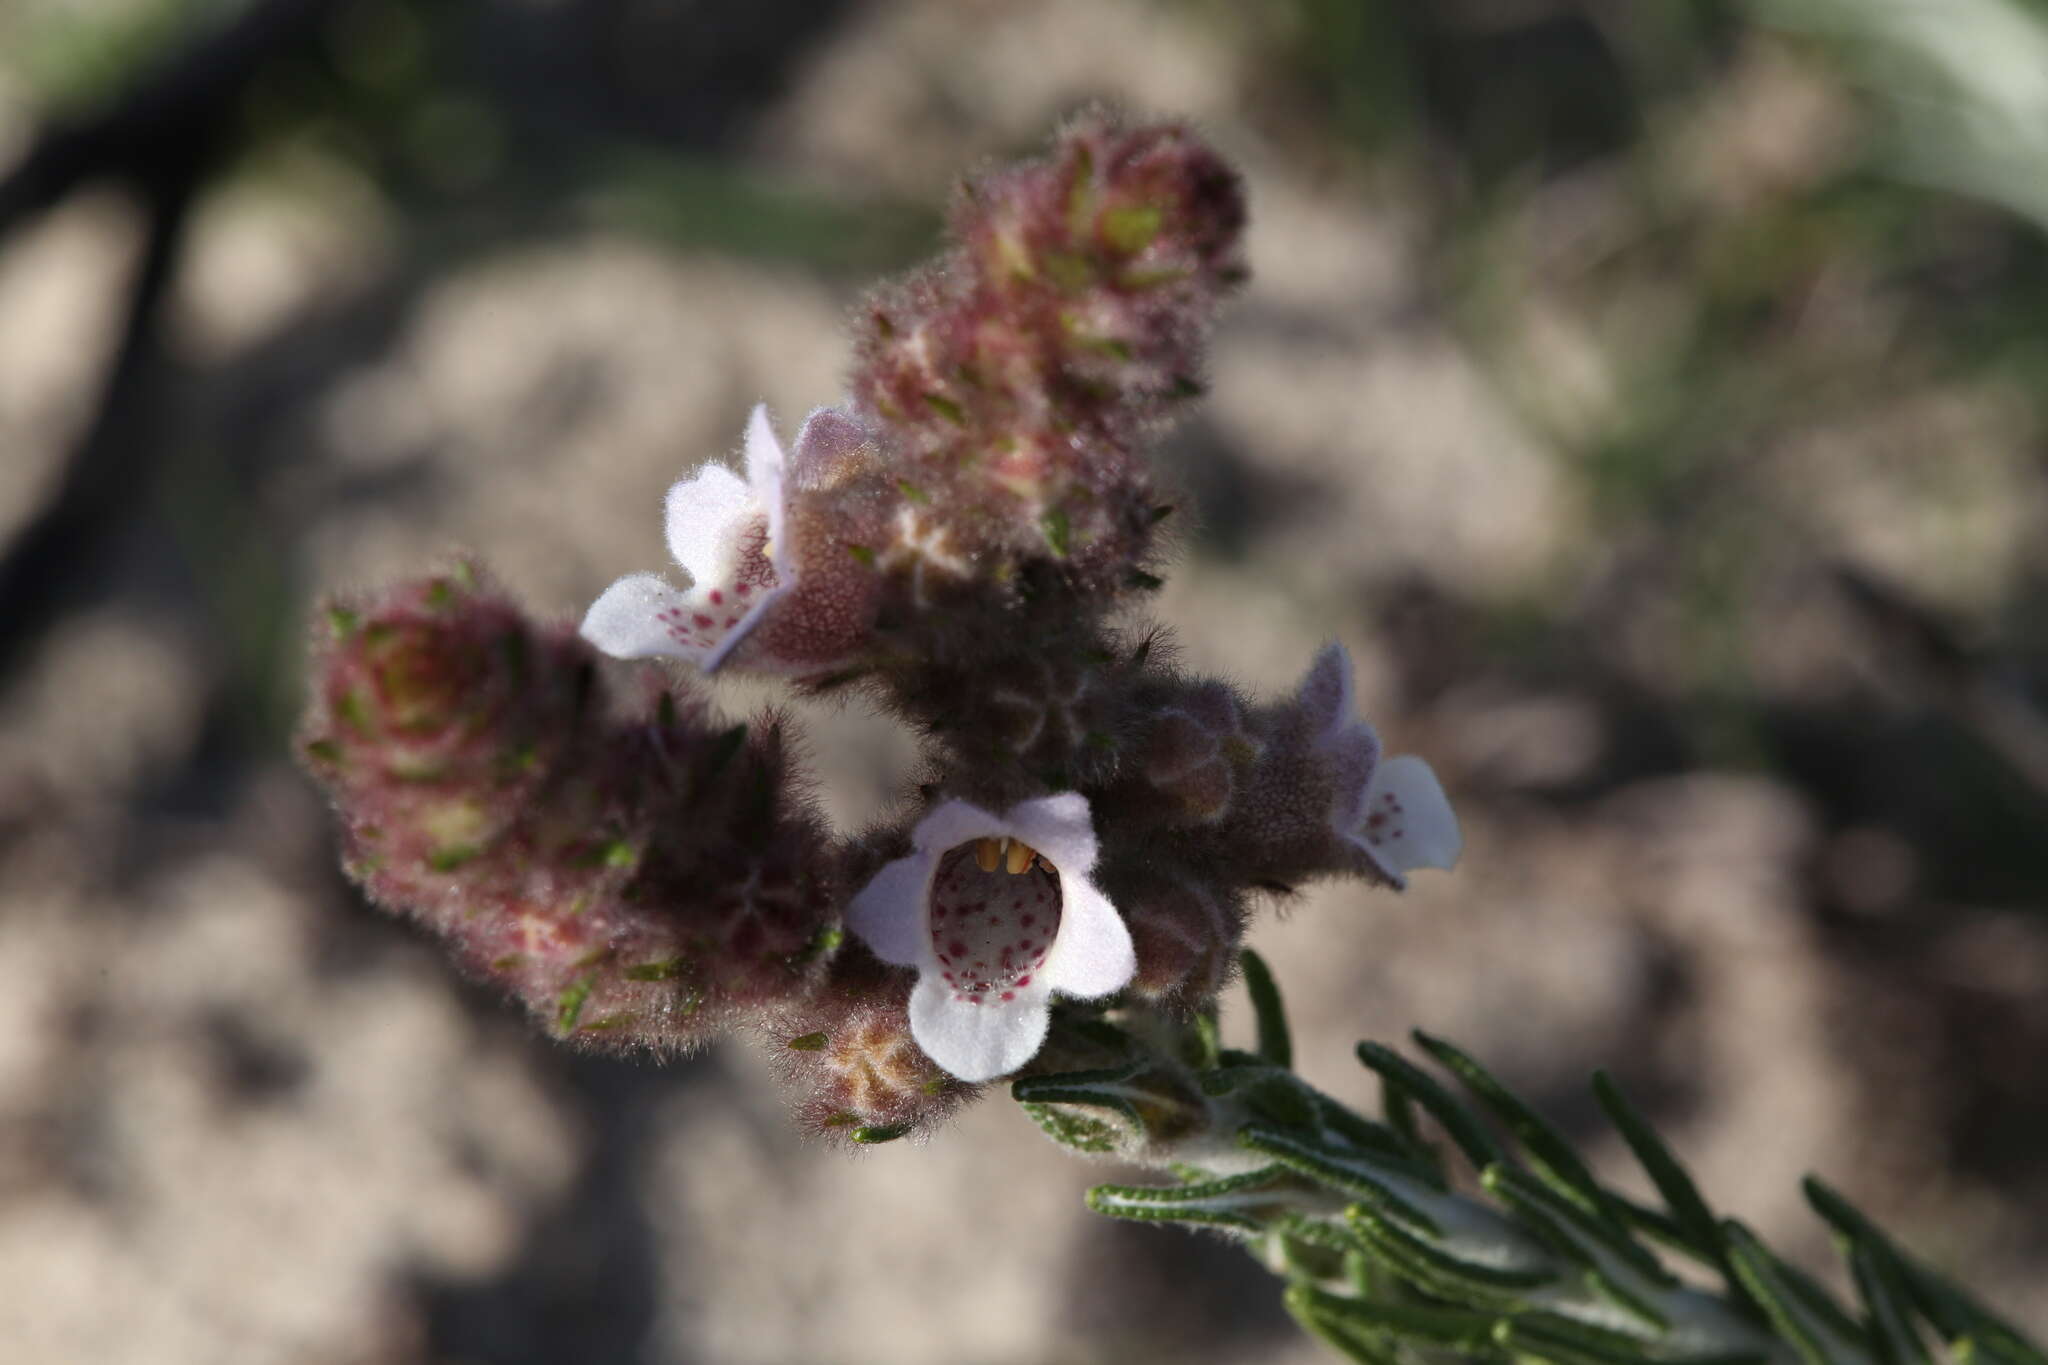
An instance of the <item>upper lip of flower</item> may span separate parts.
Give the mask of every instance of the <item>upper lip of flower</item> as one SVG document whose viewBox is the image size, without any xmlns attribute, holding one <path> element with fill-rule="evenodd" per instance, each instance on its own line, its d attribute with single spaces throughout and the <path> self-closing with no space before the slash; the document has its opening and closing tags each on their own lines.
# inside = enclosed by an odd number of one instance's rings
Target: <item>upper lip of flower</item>
<svg viewBox="0 0 2048 1365">
<path fill-rule="evenodd" d="M 1406 873 L 1417 867 L 1453 868 L 1464 843 L 1456 817 L 1429 763 L 1413 754 L 1385 758 L 1373 727 L 1355 716 L 1351 657 L 1341 644 L 1332 643 L 1319 654 L 1301 683 L 1296 701 L 1311 727 L 1312 743 L 1329 766 L 1335 783 L 1329 825 L 1335 835 L 1365 855 L 1396 889 L 1406 889 Z"/>
<path fill-rule="evenodd" d="M 884 866 L 847 908 L 847 924 L 882 960 L 920 970 L 909 1008 L 913 1037 L 937 1064 L 963 1081 L 980 1082 L 1017 1070 L 1037 1052 L 1047 1029 L 1051 993 L 1094 999 L 1120 990 L 1135 973 L 1135 954 L 1122 917 L 1090 879 L 1098 851 L 1086 799 L 1074 792 L 1019 803 L 998 815 L 964 801 L 950 800 L 935 808 L 913 831 L 913 853 Z M 1058 883 L 1058 925 L 1040 963 L 995 981 L 967 983 L 942 960 L 933 929 L 933 885 L 948 854 L 958 850 L 985 860 L 988 840 L 1011 841 L 1006 850 L 998 843 L 996 876 L 1023 875 L 1033 863 L 1015 852 L 1018 845 L 1037 856 Z M 1001 912 L 989 910 L 991 925 Z"/>
<path fill-rule="evenodd" d="M 630 574 L 615 581 L 590 607 L 580 629 L 584 637 L 605 652 L 624 659 L 665 655 L 693 660 L 707 673 L 720 668 L 775 602 L 794 587 L 797 575 L 786 526 L 786 458 L 763 405 L 754 407 L 745 436 L 746 481 L 716 462 L 669 488 L 665 504 L 665 529 L 670 554 L 693 580 L 687 592 L 678 591 L 655 574 Z M 771 572 L 766 584 L 739 577 L 750 550 L 747 539 L 756 518 L 764 519 L 765 535 L 759 550 Z"/>
</svg>

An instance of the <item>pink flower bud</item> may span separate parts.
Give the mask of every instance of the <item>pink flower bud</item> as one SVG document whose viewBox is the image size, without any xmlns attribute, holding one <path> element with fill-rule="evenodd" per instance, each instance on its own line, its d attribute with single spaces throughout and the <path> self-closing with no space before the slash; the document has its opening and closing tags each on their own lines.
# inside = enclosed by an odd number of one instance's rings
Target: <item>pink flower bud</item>
<svg viewBox="0 0 2048 1365">
<path fill-rule="evenodd" d="M 1235 174 L 1187 129 L 1169 124 L 1124 127 L 1108 116 L 1081 118 L 1060 137 L 1049 160 L 1000 172 L 967 186 L 952 217 L 956 248 L 945 260 L 871 300 L 852 389 L 857 408 L 892 435 L 926 544 L 943 530 L 952 555 L 982 582 L 1008 582 L 1030 563 L 1052 563 L 1070 582 L 1115 591 L 1146 553 L 1160 501 L 1140 445 L 1161 420 L 1199 388 L 1199 345 L 1217 301 L 1245 276 L 1239 252 L 1245 212 Z"/>
<path fill-rule="evenodd" d="M 1239 775 L 1257 756 L 1258 746 L 1245 730 L 1244 717 L 1235 694 L 1226 684 L 1212 680 L 1197 684 L 1156 711 L 1134 757 L 1137 769 L 1161 803 L 1153 814 L 1163 823 L 1180 826 L 1205 824 L 1221 818 L 1230 808 L 1240 779 Z"/>
<path fill-rule="evenodd" d="M 1155 1003 L 1196 1006 L 1213 999 L 1233 975 L 1247 917 L 1242 897 L 1199 877 L 1157 872 L 1108 880 L 1129 926 L 1138 966 L 1129 989 L 1135 996 Z"/>
<path fill-rule="evenodd" d="M 819 975 L 835 933 L 836 855 L 793 792 L 778 720 L 747 728 L 716 725 L 696 701 L 656 688 L 640 720 L 606 723 L 590 650 L 565 630 L 538 629 L 467 573 L 399 588 L 359 610 L 337 610 L 332 637 L 318 655 L 304 752 L 342 814 L 349 870 L 379 903 L 417 919 L 445 939 L 466 968 L 516 993 L 552 1033 L 581 1041 L 673 1047 L 690 1043 L 744 1011 L 803 992 Z"/>
<path fill-rule="evenodd" d="M 913 1037 L 909 1014 L 910 980 L 864 954 L 850 953 L 836 959 L 827 981 L 810 996 L 771 1015 L 760 1031 L 780 1074 L 795 1092 L 798 1120 L 811 1132 L 865 1143 L 890 1140 L 938 1122 L 979 1090 L 950 1076 L 925 1054 Z"/>
</svg>

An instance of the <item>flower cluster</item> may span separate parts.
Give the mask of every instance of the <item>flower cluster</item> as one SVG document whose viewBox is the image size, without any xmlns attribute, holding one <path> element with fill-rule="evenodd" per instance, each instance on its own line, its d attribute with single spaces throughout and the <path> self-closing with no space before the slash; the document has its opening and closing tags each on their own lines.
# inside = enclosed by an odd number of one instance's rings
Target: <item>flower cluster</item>
<svg viewBox="0 0 2048 1365">
<path fill-rule="evenodd" d="M 1459 829 L 1431 769 L 1416 757 L 1390 758 L 1356 711 L 1348 656 L 1331 645 L 1291 696 L 1260 704 L 1224 681 L 1182 676 L 1131 630 L 1130 591 L 1155 584 L 1152 535 L 1173 505 L 1144 442 L 1198 387 L 1199 345 L 1217 301 L 1243 276 L 1238 181 L 1188 129 L 1089 116 L 1067 130 L 1047 160 L 990 175 L 962 193 L 946 258 L 875 297 L 862 314 L 848 401 L 811 413 L 786 448 L 764 407 L 745 426 L 742 474 L 713 461 L 668 491 L 665 532 L 680 578 L 633 572 L 603 591 L 575 629 L 536 626 L 467 568 L 335 610 L 319 644 L 304 753 L 340 809 L 350 870 L 375 898 L 443 935 L 465 967 L 521 997 L 552 1032 L 587 1043 L 671 1048 L 735 1027 L 767 1040 L 813 1129 L 878 1142 L 935 1121 L 989 1080 L 1093 1054 L 1102 1018 L 1204 1011 L 1227 980 L 1258 896 L 1319 876 L 1351 876 L 1398 889 L 1417 867 L 1448 867 L 1459 854 Z M 776 674 L 809 689 L 855 687 L 924 736 L 928 776 L 916 803 L 858 838 L 833 835 L 808 806 L 786 715 L 727 725 L 700 700 L 691 672 Z"/>
</svg>

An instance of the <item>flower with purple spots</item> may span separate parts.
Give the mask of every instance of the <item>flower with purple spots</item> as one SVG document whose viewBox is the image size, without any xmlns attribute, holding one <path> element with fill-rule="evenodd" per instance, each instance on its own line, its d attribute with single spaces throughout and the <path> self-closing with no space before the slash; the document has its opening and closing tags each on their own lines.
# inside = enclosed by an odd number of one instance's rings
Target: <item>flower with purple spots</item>
<svg viewBox="0 0 2048 1365">
<path fill-rule="evenodd" d="M 1339 839 L 1361 851 L 1395 888 L 1405 888 L 1407 873 L 1419 866 L 1450 870 L 1462 852 L 1462 834 L 1442 787 L 1426 760 L 1411 755 L 1382 760 L 1379 740 L 1369 724 L 1355 717 L 1352 661 L 1342 645 L 1332 643 L 1318 655 L 1297 691 L 1297 704 L 1308 721 L 1313 745 L 1335 778 L 1329 828 Z"/>
<path fill-rule="evenodd" d="M 937 1064 L 962 1081 L 981 1082 L 1015 1071 L 1036 1054 L 1046 1035 L 1053 993 L 1087 999 L 1110 995 L 1130 982 L 1136 966 L 1131 939 L 1121 916 L 1090 879 L 1098 851 L 1087 800 L 1075 792 L 1022 802 L 998 816 L 962 800 L 945 801 L 914 828 L 912 855 L 887 864 L 849 904 L 846 924 L 881 960 L 920 971 L 909 1008 L 913 1038 Z"/>
<path fill-rule="evenodd" d="M 590 607 L 581 626 L 582 636 L 604 652 L 620 658 L 676 657 L 694 662 L 707 672 L 715 671 L 758 623 L 774 602 L 795 587 L 796 576 L 785 528 L 785 455 L 762 405 L 755 406 L 745 434 L 745 481 L 721 464 L 708 464 L 694 477 L 671 486 L 665 505 L 666 536 L 671 554 L 692 580 L 681 592 L 655 574 L 639 573 L 617 579 Z"/>
</svg>

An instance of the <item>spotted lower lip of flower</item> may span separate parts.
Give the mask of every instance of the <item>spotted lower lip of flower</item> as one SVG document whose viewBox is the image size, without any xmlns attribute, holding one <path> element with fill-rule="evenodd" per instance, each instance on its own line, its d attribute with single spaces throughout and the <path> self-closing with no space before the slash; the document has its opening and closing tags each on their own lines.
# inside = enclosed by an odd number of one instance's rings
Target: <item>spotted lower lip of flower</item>
<svg viewBox="0 0 2048 1365">
<path fill-rule="evenodd" d="M 745 481 L 715 462 L 670 488 L 664 507 L 669 552 L 692 580 L 687 590 L 678 590 L 656 574 L 640 573 L 619 578 L 588 608 L 580 633 L 600 650 L 619 658 L 677 657 L 691 661 L 709 673 L 723 664 L 776 601 L 795 587 L 796 575 L 784 527 L 786 458 L 762 404 L 755 406 L 745 436 Z"/>
<path fill-rule="evenodd" d="M 1329 827 L 1336 836 L 1365 855 L 1396 889 L 1405 889 L 1408 872 L 1423 867 L 1451 870 L 1463 849 L 1462 833 L 1441 785 L 1426 760 L 1411 755 L 1382 759 L 1379 740 L 1370 726 L 1355 716 L 1352 661 L 1342 644 L 1330 644 L 1318 655 L 1297 692 L 1297 704 L 1309 722 L 1312 742 L 1335 778 Z"/>
<path fill-rule="evenodd" d="M 919 969 L 909 1008 L 912 1035 L 939 1067 L 965 1082 L 982 1082 L 1016 1071 L 1037 1053 L 1046 1035 L 1052 994 L 1089 999 L 1110 995 L 1131 981 L 1136 965 L 1131 939 L 1121 916 L 1090 879 L 1098 851 L 1087 802 L 1075 792 L 1018 803 L 1000 816 L 958 799 L 937 806 L 912 832 L 913 854 L 884 866 L 848 906 L 847 925 L 882 960 Z"/>
</svg>

